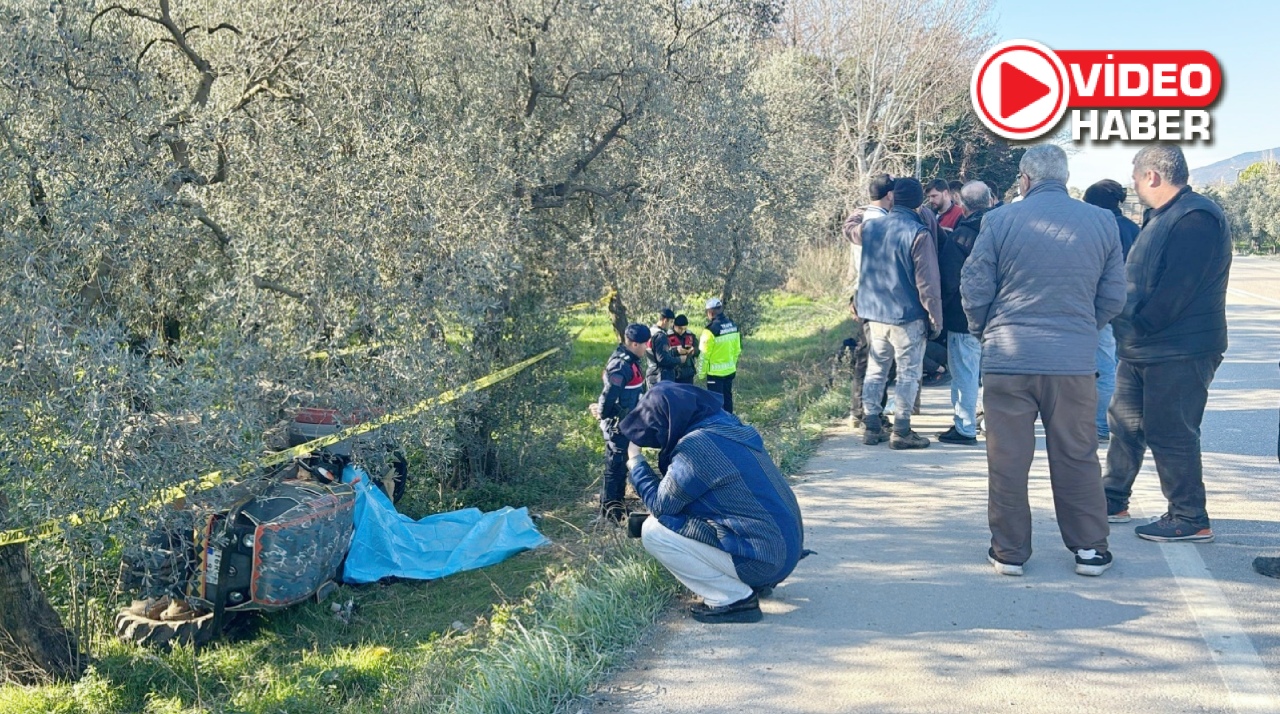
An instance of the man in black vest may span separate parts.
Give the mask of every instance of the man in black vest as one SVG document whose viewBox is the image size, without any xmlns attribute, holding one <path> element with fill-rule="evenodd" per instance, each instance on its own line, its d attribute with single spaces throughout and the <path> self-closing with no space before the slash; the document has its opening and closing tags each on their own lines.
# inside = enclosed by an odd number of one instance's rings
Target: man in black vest
<svg viewBox="0 0 1280 714">
<path fill-rule="evenodd" d="M 1181 149 L 1174 145 L 1151 145 L 1141 150 L 1134 159 L 1133 177 L 1140 200 L 1149 207 L 1126 264 L 1128 291 L 1125 309 L 1113 322 L 1119 360 L 1116 389 L 1107 417 L 1112 433 L 1104 479 L 1110 523 L 1128 522 L 1129 498 L 1147 446 L 1151 450 L 1169 510 L 1158 520 L 1134 529 L 1139 538 L 1161 542 L 1214 540 L 1206 508 L 1199 435 L 1209 386 L 1227 348 L 1226 289 L 1233 251 L 1227 220 L 1217 204 L 1189 189 L 1189 172 Z"/>
<path fill-rule="evenodd" d="M 910 429 L 913 405 L 918 395 L 926 341 L 939 335 L 943 329 L 942 310 L 935 235 L 917 212 L 923 201 L 924 191 L 919 181 L 911 177 L 895 180 L 893 192 L 893 209 L 885 216 L 866 224 L 862 230 L 863 257 L 856 296 L 856 312 L 865 322 L 864 334 L 868 340 L 868 365 L 862 395 L 865 427 L 863 444 L 872 445 L 888 440 L 892 449 L 928 448 L 929 440 Z M 896 362 L 895 411 L 892 434 L 886 436 L 881 417 L 881 400 L 885 392 L 889 367 Z"/>
</svg>

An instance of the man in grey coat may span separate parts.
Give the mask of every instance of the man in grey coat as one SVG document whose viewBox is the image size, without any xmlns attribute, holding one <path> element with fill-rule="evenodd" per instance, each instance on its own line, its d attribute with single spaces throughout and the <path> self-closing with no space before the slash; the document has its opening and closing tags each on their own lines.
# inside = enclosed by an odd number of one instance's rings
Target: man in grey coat
<svg viewBox="0 0 1280 714">
<path fill-rule="evenodd" d="M 1077 574 L 1100 575 L 1113 563 L 1107 540 L 1109 534 L 1095 429 L 1096 398 L 1095 379 L 1098 332 L 1125 306 L 1125 285 L 1122 253 L 1116 221 L 1109 212 L 1070 198 L 1066 190 L 1067 156 L 1059 146 L 1045 144 L 1028 149 L 1020 162 L 1019 187 L 1023 200 L 987 213 L 972 252 L 962 269 L 961 297 L 971 333 L 981 341 L 989 480 L 989 524 L 992 535 L 988 558 L 999 574 L 1020 575 L 1031 552 L 1031 515 L 1028 497 L 1028 475 L 1036 445 L 1035 422 L 1038 415 L 1044 424 L 1055 508 L 1063 542 L 1075 555 Z"/>
</svg>

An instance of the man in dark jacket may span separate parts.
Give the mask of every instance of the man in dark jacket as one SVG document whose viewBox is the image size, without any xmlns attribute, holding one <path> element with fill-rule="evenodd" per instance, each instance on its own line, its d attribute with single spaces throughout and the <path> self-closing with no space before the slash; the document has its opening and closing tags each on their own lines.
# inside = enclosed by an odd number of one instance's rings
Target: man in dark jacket
<svg viewBox="0 0 1280 714">
<path fill-rule="evenodd" d="M 1189 189 L 1187 164 L 1179 146 L 1154 144 L 1143 149 L 1135 156 L 1133 177 L 1139 198 L 1149 207 L 1127 263 L 1128 294 L 1124 310 L 1114 321 L 1119 361 L 1116 389 L 1108 415 L 1112 434 L 1104 478 L 1110 522 L 1127 522 L 1130 496 L 1147 446 L 1151 450 L 1169 510 L 1157 521 L 1135 528 L 1138 537 L 1156 541 L 1212 541 L 1213 535 L 1207 511 L 1200 448 L 1200 427 L 1211 382 L 1227 348 L 1226 291 L 1233 250 L 1227 219 L 1217 204 Z"/>
<path fill-rule="evenodd" d="M 597 401 L 589 406 L 588 411 L 597 419 L 605 439 L 605 461 L 600 500 L 601 517 L 620 523 L 626 515 L 624 504 L 626 481 L 626 454 L 628 442 L 619 430 L 619 424 L 635 407 L 646 385 L 640 364 L 651 335 L 648 326 L 636 323 L 627 327 L 622 341 L 611 355 L 602 374 L 603 389 Z"/>
<path fill-rule="evenodd" d="M 699 348 L 697 340 L 693 333 L 688 330 L 688 319 L 686 315 L 680 314 L 675 317 L 673 331 L 669 336 L 669 344 L 671 348 L 679 357 L 679 364 L 676 370 L 676 382 L 692 385 L 697 374 L 697 359 L 699 355 Z"/>
<path fill-rule="evenodd" d="M 762 618 L 757 595 L 770 591 L 793 571 L 803 552 L 803 526 L 798 503 L 786 480 L 771 459 L 758 432 L 721 408 L 720 396 L 691 385 L 663 382 L 653 388 L 619 427 L 631 444 L 627 464 L 632 485 L 651 513 L 641 529 L 644 548 L 704 601 L 691 609 L 692 618 L 702 622 L 756 622 Z M 656 473 L 641 454 L 640 447 L 660 449 Z"/>
<path fill-rule="evenodd" d="M 1110 179 L 1104 179 L 1090 186 L 1085 192 L 1083 198 L 1085 202 L 1108 210 L 1115 216 L 1120 234 L 1123 256 L 1127 260 L 1131 249 L 1140 231 L 1140 227 L 1122 213 L 1119 206 L 1127 198 L 1127 190 L 1119 183 Z"/>
<path fill-rule="evenodd" d="M 894 398 L 896 412 L 890 446 L 895 449 L 926 448 L 930 441 L 911 430 L 911 413 L 919 390 L 926 340 L 941 334 L 942 314 L 935 238 L 916 211 L 923 202 L 923 188 L 914 177 L 895 181 L 893 210 L 886 216 L 866 224 L 862 231 L 863 257 L 856 298 L 857 313 L 867 323 L 865 329 L 869 344 L 869 360 L 862 397 L 865 416 L 864 444 L 875 445 L 886 439 L 881 420 L 881 398 L 886 388 L 889 364 L 896 361 L 897 373 Z"/>
<path fill-rule="evenodd" d="M 1109 322 L 1099 333 L 1099 342 L 1096 355 L 1098 404 L 1096 419 L 1097 434 L 1100 441 L 1106 441 L 1111 437 L 1107 417 L 1107 412 L 1114 391 L 1117 366 L 1116 345 L 1113 327 Z M 1085 202 L 1108 210 L 1115 216 L 1120 235 L 1123 255 L 1126 260 L 1140 229 L 1136 224 L 1121 213 L 1119 206 L 1126 198 L 1127 190 L 1114 180 L 1106 179 L 1093 184 L 1084 193 Z"/>
<path fill-rule="evenodd" d="M 990 209 L 993 199 L 987 185 L 980 181 L 970 181 L 961 188 L 961 199 L 965 217 L 960 220 L 940 248 L 940 269 L 944 322 L 948 342 L 947 346 L 948 370 L 951 376 L 951 396 L 953 407 L 953 426 L 937 438 L 944 443 L 970 445 L 977 444 L 977 427 L 976 418 L 980 378 L 981 344 L 970 333 L 960 294 L 961 271 L 977 239 L 983 217 Z"/>
<path fill-rule="evenodd" d="M 1099 576 L 1113 563 L 1093 420 L 1096 409 L 1095 356 L 1098 332 L 1124 305 L 1123 261 L 1116 224 L 1109 213 L 1071 198 L 1067 192 L 1068 164 L 1064 149 L 1049 143 L 1028 148 L 1019 163 L 1022 200 L 986 214 L 971 255 L 962 267 L 961 296 L 971 333 L 981 341 L 989 485 L 988 518 L 992 535 L 988 558 L 999 574 L 1021 575 L 1032 550 L 1032 521 L 1027 482 L 1036 447 L 1036 418 L 1044 424 L 1054 505 L 1063 542 L 1075 555 L 1077 574 Z"/>
<path fill-rule="evenodd" d="M 674 381 L 681 361 L 678 354 L 672 351 L 668 338 L 675 318 L 675 313 L 669 308 L 664 308 L 660 311 L 658 323 L 650 327 L 651 338 L 645 355 L 647 360 L 646 383 L 650 388 L 659 381 Z"/>
</svg>

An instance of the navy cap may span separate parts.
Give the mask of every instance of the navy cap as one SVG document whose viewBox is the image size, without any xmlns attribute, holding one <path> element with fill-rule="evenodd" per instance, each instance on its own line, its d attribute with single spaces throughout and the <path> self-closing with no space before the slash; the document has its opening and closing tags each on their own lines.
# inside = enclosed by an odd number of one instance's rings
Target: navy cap
<svg viewBox="0 0 1280 714">
<path fill-rule="evenodd" d="M 651 336 L 650 330 L 646 325 L 638 323 L 633 323 L 627 327 L 624 334 L 626 339 L 632 342 L 643 343 L 648 342 Z"/>
<path fill-rule="evenodd" d="M 663 308 L 659 314 L 661 318 L 666 319 L 674 319 L 676 315 L 671 308 Z"/>
<path fill-rule="evenodd" d="M 674 322 L 674 326 L 687 326 L 689 321 L 686 315 L 680 314 L 675 317 Z"/>
</svg>

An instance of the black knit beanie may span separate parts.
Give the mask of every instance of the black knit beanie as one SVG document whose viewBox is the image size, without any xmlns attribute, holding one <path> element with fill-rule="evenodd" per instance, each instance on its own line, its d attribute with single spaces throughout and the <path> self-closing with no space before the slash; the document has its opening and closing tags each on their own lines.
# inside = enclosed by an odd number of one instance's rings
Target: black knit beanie
<svg viewBox="0 0 1280 714">
<path fill-rule="evenodd" d="M 1105 179 L 1090 186 L 1085 192 L 1083 197 L 1085 202 L 1109 210 L 1116 210 L 1121 202 L 1127 197 L 1127 190 L 1115 180 Z"/>
<path fill-rule="evenodd" d="M 921 184 L 917 179 L 910 177 L 896 179 L 893 190 L 894 200 L 894 206 L 912 209 L 917 209 L 924 201 L 924 192 Z"/>
</svg>

